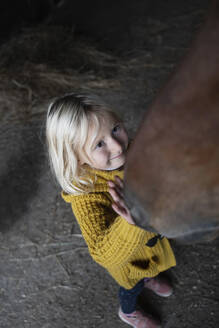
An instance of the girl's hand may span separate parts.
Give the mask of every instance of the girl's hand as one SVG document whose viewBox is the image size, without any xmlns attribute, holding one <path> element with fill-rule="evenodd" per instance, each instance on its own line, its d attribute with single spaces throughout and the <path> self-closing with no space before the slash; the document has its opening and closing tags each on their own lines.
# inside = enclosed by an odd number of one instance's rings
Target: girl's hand
<svg viewBox="0 0 219 328">
<path fill-rule="evenodd" d="M 111 181 L 108 181 L 109 188 L 109 192 L 112 197 L 114 202 L 113 201 L 112 207 L 116 213 L 117 213 L 124 218 L 127 222 L 131 224 L 135 224 L 130 212 L 124 201 L 123 190 L 124 187 L 123 182 L 117 175 L 115 178 L 115 182 Z"/>
</svg>

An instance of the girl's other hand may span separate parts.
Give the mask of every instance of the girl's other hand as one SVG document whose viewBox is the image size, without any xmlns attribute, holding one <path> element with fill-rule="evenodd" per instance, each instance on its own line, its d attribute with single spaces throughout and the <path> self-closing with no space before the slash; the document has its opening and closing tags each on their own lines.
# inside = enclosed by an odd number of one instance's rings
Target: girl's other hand
<svg viewBox="0 0 219 328">
<path fill-rule="evenodd" d="M 108 181 L 109 188 L 109 192 L 113 199 L 112 207 L 116 213 L 117 213 L 124 218 L 127 222 L 131 224 L 135 224 L 130 212 L 124 201 L 123 189 L 124 187 L 123 182 L 117 175 L 115 178 L 115 181 Z"/>
</svg>

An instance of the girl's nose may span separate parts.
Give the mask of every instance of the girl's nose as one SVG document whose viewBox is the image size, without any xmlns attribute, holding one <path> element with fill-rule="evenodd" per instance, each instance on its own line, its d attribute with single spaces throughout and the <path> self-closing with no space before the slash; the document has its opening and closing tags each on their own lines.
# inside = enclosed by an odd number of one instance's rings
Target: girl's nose
<svg viewBox="0 0 219 328">
<path fill-rule="evenodd" d="M 110 141 L 110 145 L 112 154 L 117 155 L 121 153 L 122 151 L 122 145 L 120 141 L 112 137 Z"/>
</svg>

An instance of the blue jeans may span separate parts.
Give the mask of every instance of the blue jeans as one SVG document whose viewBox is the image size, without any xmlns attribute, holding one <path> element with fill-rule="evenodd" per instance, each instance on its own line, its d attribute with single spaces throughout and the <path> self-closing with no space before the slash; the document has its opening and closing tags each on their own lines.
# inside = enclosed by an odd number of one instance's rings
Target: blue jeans
<svg viewBox="0 0 219 328">
<path fill-rule="evenodd" d="M 127 313 L 126 314 L 134 312 L 136 309 L 137 298 L 143 289 L 144 287 L 144 279 L 142 279 L 131 289 L 128 290 L 122 287 L 119 288 L 119 295 L 120 305 L 123 312 L 123 313 Z"/>
</svg>

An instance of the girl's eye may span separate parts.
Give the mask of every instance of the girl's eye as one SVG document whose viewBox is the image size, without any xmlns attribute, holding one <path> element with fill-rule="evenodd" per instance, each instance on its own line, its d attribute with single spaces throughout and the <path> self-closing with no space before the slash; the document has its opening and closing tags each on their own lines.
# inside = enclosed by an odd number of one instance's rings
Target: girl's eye
<svg viewBox="0 0 219 328">
<path fill-rule="evenodd" d="M 96 148 L 101 148 L 103 145 L 103 141 L 100 141 L 96 146 Z"/>
<path fill-rule="evenodd" d="M 121 125 L 117 125 L 113 128 L 112 132 L 115 133 L 119 131 L 121 127 L 119 126 Z"/>
</svg>

